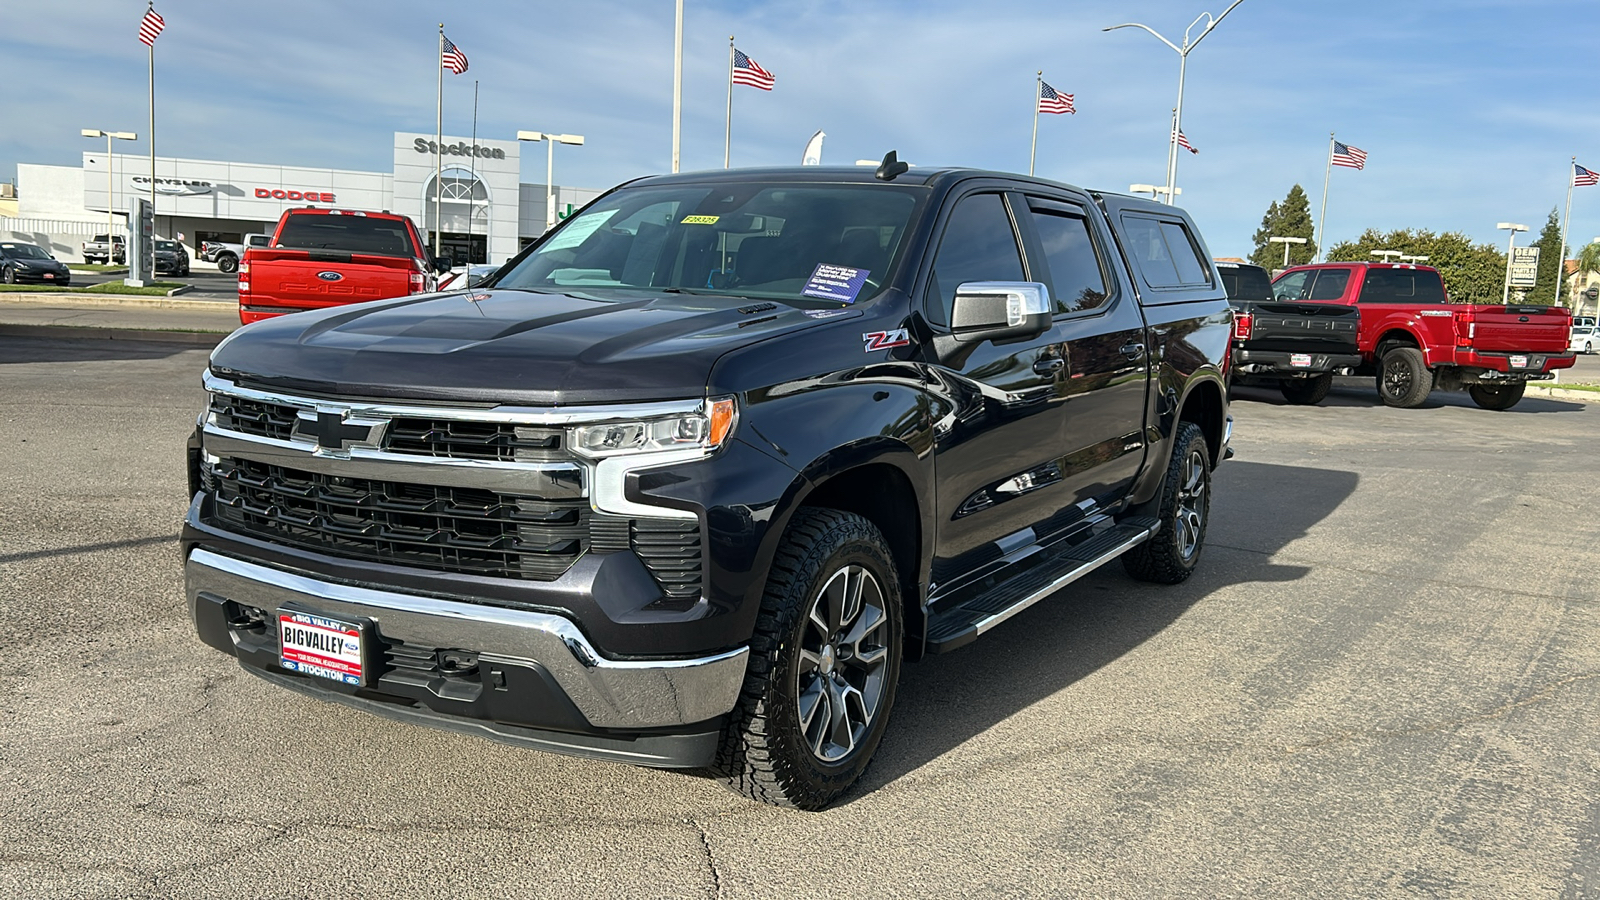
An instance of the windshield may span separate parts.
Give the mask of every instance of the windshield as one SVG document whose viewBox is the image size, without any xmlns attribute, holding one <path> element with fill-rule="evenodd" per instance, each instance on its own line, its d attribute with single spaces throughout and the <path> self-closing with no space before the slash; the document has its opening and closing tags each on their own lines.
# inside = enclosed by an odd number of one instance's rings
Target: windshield
<svg viewBox="0 0 1600 900">
<path fill-rule="evenodd" d="M 158 240 L 156 243 L 156 249 L 165 252 L 177 252 L 179 247 L 176 241 L 162 241 Z"/>
<path fill-rule="evenodd" d="M 40 248 L 31 244 L 11 243 L 0 243 L 0 249 L 4 254 L 13 258 L 26 259 L 51 259 L 52 257 Z"/>
<path fill-rule="evenodd" d="M 732 183 L 625 189 L 599 199 L 494 282 L 500 288 L 572 291 L 604 297 L 608 293 L 664 290 L 802 302 L 854 302 L 878 294 L 895 260 L 924 189 L 883 185 Z"/>
<path fill-rule="evenodd" d="M 1272 290 L 1266 271 L 1260 267 L 1243 265 L 1227 266 L 1219 264 L 1218 268 L 1228 300 L 1257 301 L 1272 300 Z"/>
</svg>

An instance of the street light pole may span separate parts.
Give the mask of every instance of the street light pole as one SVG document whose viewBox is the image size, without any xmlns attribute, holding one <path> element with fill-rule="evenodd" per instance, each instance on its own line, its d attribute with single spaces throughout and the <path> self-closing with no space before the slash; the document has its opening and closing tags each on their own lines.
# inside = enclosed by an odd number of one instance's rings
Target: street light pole
<svg viewBox="0 0 1600 900">
<path fill-rule="evenodd" d="M 556 143 L 575 145 L 582 145 L 585 139 L 583 135 L 560 134 L 532 131 L 517 131 L 517 140 L 534 142 L 547 141 L 547 205 L 546 232 L 552 229 L 557 222 L 555 196 L 553 180 L 553 150 Z"/>
<path fill-rule="evenodd" d="M 1528 226 L 1521 224 L 1502 222 L 1496 225 L 1498 230 L 1507 230 L 1510 234 L 1508 241 L 1507 262 L 1502 303 L 1508 305 L 1509 299 L 1512 253 L 1514 246 L 1515 233 L 1528 231 Z"/>
<path fill-rule="evenodd" d="M 1213 18 L 1209 12 L 1204 12 L 1194 20 L 1184 33 L 1184 43 L 1181 48 L 1148 26 L 1141 23 L 1125 23 L 1101 29 L 1108 31 L 1129 27 L 1142 28 L 1180 55 L 1180 67 L 1177 100 L 1169 142 L 1166 191 L 1168 204 L 1174 203 L 1177 160 L 1177 140 L 1181 130 L 1181 120 L 1183 105 L 1187 56 L 1242 0 L 1234 0 L 1220 16 Z M 1190 32 L 1203 18 L 1207 22 L 1199 36 L 1190 40 Z"/>
<path fill-rule="evenodd" d="M 1281 236 L 1272 236 L 1268 239 L 1270 243 L 1282 243 L 1284 251 L 1284 259 L 1283 266 L 1286 270 L 1289 266 L 1289 260 L 1290 244 L 1298 244 L 1302 245 L 1308 243 L 1308 239 L 1299 237 Z"/>
<path fill-rule="evenodd" d="M 110 266 L 114 261 L 114 205 L 113 140 L 118 139 L 133 141 L 137 139 L 137 134 L 129 132 L 111 132 L 95 129 L 82 129 L 80 132 L 83 137 L 90 138 L 106 137 L 108 150 L 106 159 L 108 187 L 107 198 L 108 229 L 106 244 L 106 263 Z"/>
</svg>

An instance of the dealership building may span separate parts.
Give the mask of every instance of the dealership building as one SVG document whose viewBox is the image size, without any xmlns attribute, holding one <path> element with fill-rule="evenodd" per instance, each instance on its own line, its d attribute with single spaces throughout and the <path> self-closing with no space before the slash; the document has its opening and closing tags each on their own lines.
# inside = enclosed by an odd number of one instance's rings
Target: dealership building
<svg viewBox="0 0 1600 900">
<path fill-rule="evenodd" d="M 395 212 L 411 217 L 431 244 L 438 230 L 440 254 L 462 262 L 501 262 L 547 230 L 547 186 L 521 182 L 521 142 L 448 136 L 440 143 L 432 134 L 394 133 L 391 171 L 375 172 L 163 157 L 155 159 L 156 232 L 161 237 L 182 240 L 194 256 L 202 240 L 240 241 L 244 233 L 271 232 L 283 210 L 302 206 Z M 0 238 L 35 241 L 63 260 L 78 261 L 81 241 L 106 230 L 108 200 L 119 230 L 126 229 L 126 215 L 134 198 L 150 196 L 150 157 L 85 151 L 81 167 L 18 164 L 17 171 L 17 215 L 0 219 Z M 560 217 L 594 199 L 598 190 L 556 186 L 553 197 Z M 435 178 L 442 149 L 442 177 Z"/>
</svg>

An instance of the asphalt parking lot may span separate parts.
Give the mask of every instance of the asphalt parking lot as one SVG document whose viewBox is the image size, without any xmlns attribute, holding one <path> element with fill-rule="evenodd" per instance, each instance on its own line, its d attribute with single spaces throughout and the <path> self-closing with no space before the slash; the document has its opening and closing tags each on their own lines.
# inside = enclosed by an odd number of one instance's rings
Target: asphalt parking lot
<svg viewBox="0 0 1600 900">
<path fill-rule="evenodd" d="M 1531 397 L 1507 413 L 1479 411 L 1463 394 L 1438 394 L 1417 411 L 1382 408 L 1368 381 L 1341 383 L 1321 407 L 1284 406 L 1273 389 L 1239 388 L 1234 458 L 1219 469 L 1205 564 L 1187 584 L 1166 588 L 1137 583 L 1110 566 L 961 651 L 908 667 L 887 739 L 862 785 L 835 809 L 810 815 L 751 804 L 697 777 L 551 756 L 389 722 L 273 689 L 198 642 L 186 618 L 175 536 L 185 505 L 182 442 L 203 400 L 198 381 L 205 351 L 165 345 L 0 337 L 0 424 L 10 445 L 0 487 L 0 896 L 100 897 L 558 897 L 1081 896 L 1112 897 L 1600 897 L 1600 477 L 1600 404 Z"/>
</svg>

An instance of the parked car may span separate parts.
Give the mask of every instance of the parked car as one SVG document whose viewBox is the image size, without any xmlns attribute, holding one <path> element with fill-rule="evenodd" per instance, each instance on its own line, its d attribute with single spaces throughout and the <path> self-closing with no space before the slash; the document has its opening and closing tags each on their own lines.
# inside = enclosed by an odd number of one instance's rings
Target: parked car
<svg viewBox="0 0 1600 900">
<path fill-rule="evenodd" d="M 434 291 L 438 272 L 450 268 L 443 260 L 431 262 L 422 239 L 411 219 L 398 214 L 318 208 L 295 208 L 283 213 L 268 247 L 249 247 L 238 268 L 241 321 L 246 324 L 285 313 Z"/>
<path fill-rule="evenodd" d="M 1449 303 L 1441 276 L 1433 267 L 1404 264 L 1337 262 L 1293 267 L 1284 271 L 1273 283 L 1274 300 L 1293 302 L 1311 300 L 1361 307 L 1358 342 L 1363 362 L 1358 374 L 1374 375 L 1381 400 L 1387 405 L 1404 409 L 1422 405 L 1432 390 L 1467 390 L 1474 403 L 1485 409 L 1507 410 L 1521 400 L 1528 381 L 1553 379 L 1555 370 L 1572 366 L 1576 357 L 1568 348 L 1571 319 L 1569 311 L 1561 307 Z"/>
<path fill-rule="evenodd" d="M 890 156 L 881 167 L 732 170 L 643 178 L 607 192 L 516 257 L 468 303 L 459 293 L 400 298 L 256 321 L 216 347 L 203 378 L 210 403 L 189 443 L 191 502 L 182 536 L 188 607 L 201 640 L 272 683 L 361 710 L 551 751 L 649 766 L 706 769 L 749 798 L 808 809 L 825 807 L 858 780 L 887 728 L 903 661 L 1019 634 L 996 627 L 1101 565 L 1118 560 L 1135 579 L 1183 582 L 1201 561 L 1215 467 L 1227 454 L 1232 421 L 1222 381 L 1232 316 L 1194 221 L 1177 207 L 1017 175 L 906 166 Z M 302 210 L 287 216 L 275 244 L 326 242 L 324 249 L 249 251 L 247 266 L 315 271 L 374 221 Z"/>
<path fill-rule="evenodd" d="M 1593 325 L 1574 325 L 1571 332 L 1568 350 L 1593 355 L 1600 346 L 1600 330 Z"/>
<path fill-rule="evenodd" d="M 242 243 L 216 242 L 206 242 L 202 250 L 201 257 L 204 261 L 216 263 L 219 271 L 225 274 L 232 274 L 238 271 L 239 264 L 247 249 L 255 247 L 265 248 L 269 245 L 271 236 L 263 233 L 244 234 Z"/>
<path fill-rule="evenodd" d="M 107 264 L 113 261 L 117 264 L 123 264 L 125 260 L 124 239 L 122 235 L 97 234 L 89 241 L 82 242 L 80 250 L 86 264 Z"/>
<path fill-rule="evenodd" d="M 190 259 L 186 248 L 179 241 L 156 239 L 154 246 L 154 269 L 156 275 L 169 275 L 184 277 L 190 273 Z"/>
<path fill-rule="evenodd" d="M 437 288 L 438 291 L 459 290 L 477 287 L 500 268 L 500 266 L 479 264 L 481 265 L 459 266 L 453 268 L 444 276 L 440 278 Z"/>
<path fill-rule="evenodd" d="M 58 261 L 44 249 L 33 244 L 22 242 L 0 241 L 0 280 L 7 284 L 28 283 L 37 283 L 59 285 L 69 285 L 71 278 L 67 264 Z"/>
<path fill-rule="evenodd" d="M 1220 261 L 1216 265 L 1234 313 L 1231 383 L 1266 383 L 1276 385 L 1287 402 L 1298 404 L 1318 404 L 1329 394 L 1335 374 L 1351 374 L 1362 362 L 1357 343 L 1359 311 L 1356 307 L 1313 302 L 1274 302 L 1268 270 L 1257 265 Z"/>
</svg>

